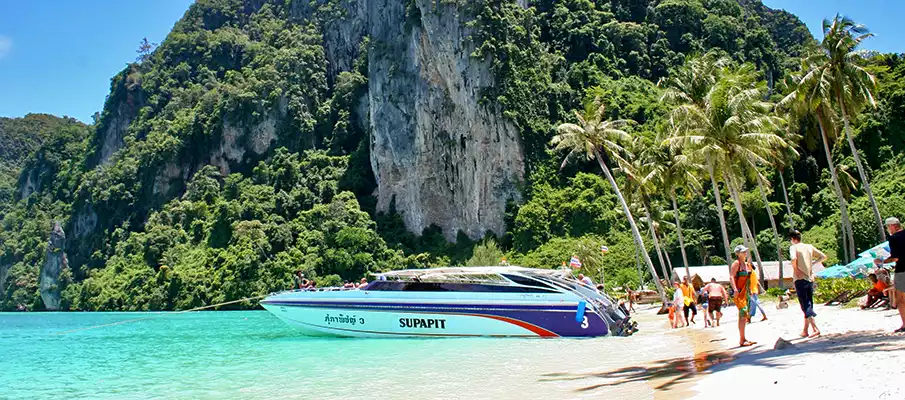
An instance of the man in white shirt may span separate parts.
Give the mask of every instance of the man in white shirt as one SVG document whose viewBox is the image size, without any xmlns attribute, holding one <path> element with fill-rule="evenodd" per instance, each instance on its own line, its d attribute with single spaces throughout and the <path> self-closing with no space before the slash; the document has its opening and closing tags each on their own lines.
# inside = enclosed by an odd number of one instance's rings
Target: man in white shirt
<svg viewBox="0 0 905 400">
<path fill-rule="evenodd" d="M 801 233 L 796 230 L 791 232 L 790 236 L 790 240 L 792 244 L 789 249 L 791 262 L 793 267 L 793 279 L 800 305 L 804 315 L 804 327 L 800 337 L 809 337 L 809 328 L 813 328 L 814 332 L 810 337 L 816 337 L 820 335 L 820 332 L 816 325 L 815 320 L 816 314 L 813 309 L 813 265 L 822 262 L 827 258 L 825 254 L 821 252 L 812 245 L 801 242 Z"/>
</svg>

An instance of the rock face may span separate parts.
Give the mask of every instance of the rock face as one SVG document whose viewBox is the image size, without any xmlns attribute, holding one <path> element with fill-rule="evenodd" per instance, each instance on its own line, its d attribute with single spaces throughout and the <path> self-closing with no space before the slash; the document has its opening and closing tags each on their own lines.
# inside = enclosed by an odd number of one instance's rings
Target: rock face
<svg viewBox="0 0 905 400">
<path fill-rule="evenodd" d="M 0 293 L 5 293 L 6 291 L 5 283 L 7 278 L 10 266 L 8 265 L 0 265 Z"/>
<path fill-rule="evenodd" d="M 519 183 L 523 180 L 524 158 L 517 128 L 497 111 L 479 104 L 482 89 L 494 84 L 494 78 L 486 63 L 471 56 L 474 46 L 464 12 L 453 3 L 416 0 L 406 15 L 406 2 L 398 0 L 370 0 L 369 100 L 372 168 L 378 183 L 378 210 L 387 211 L 393 202 L 410 231 L 418 233 L 433 224 L 440 226 L 448 240 L 454 240 L 459 230 L 474 238 L 482 237 L 487 230 L 503 234 L 505 208 L 508 201 L 519 199 Z"/>
<path fill-rule="evenodd" d="M 340 72 L 352 70 L 360 57 L 364 38 L 368 38 L 368 94 L 355 103 L 353 122 L 362 126 L 370 135 L 371 164 L 377 181 L 378 211 L 387 212 L 394 203 L 409 230 L 418 234 L 431 225 L 441 226 L 447 239 L 454 241 L 460 230 L 473 238 L 482 237 L 488 230 L 503 235 L 506 203 L 520 198 L 519 186 L 524 174 L 524 160 L 518 129 L 497 110 L 481 104 L 483 90 L 495 83 L 487 61 L 474 58 L 473 29 L 465 25 L 473 18 L 458 3 L 421 0 L 340 0 L 335 15 L 324 24 L 323 36 L 328 80 L 331 85 Z M 206 158 L 193 161 L 175 160 L 161 167 L 152 185 L 151 195 L 162 200 L 177 196 L 183 182 L 204 164 L 215 164 L 225 176 L 250 159 L 256 159 L 273 149 L 279 124 L 288 117 L 284 100 L 259 122 L 245 127 L 224 120 L 222 140 L 211 148 Z M 109 104 L 103 130 L 96 133 L 97 164 L 109 163 L 123 144 L 129 125 L 143 101 L 140 86 L 132 85 L 128 73 L 115 88 L 120 104 Z M 87 204 L 74 215 L 71 236 L 76 244 L 97 226 L 98 217 Z M 326 4 L 325 0 L 291 2 L 290 19 L 304 25 Z M 248 10 L 256 10 L 264 1 L 246 2 Z M 77 264 L 84 256 L 78 252 L 69 252 Z M 304 147 L 315 147 L 312 141 Z"/>
<path fill-rule="evenodd" d="M 42 265 L 40 277 L 40 291 L 43 302 L 47 310 L 60 310 L 60 295 L 62 290 L 61 283 L 61 275 L 64 270 L 68 269 L 68 261 L 64 251 L 65 245 L 65 234 L 60 224 L 55 222 L 51 233 L 46 252 L 44 264 Z"/>
</svg>

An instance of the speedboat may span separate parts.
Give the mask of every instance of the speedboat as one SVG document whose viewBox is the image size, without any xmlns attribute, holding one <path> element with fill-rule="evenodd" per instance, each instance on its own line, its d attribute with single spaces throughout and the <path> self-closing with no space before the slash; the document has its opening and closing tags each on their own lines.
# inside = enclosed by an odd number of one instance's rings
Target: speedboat
<svg viewBox="0 0 905 400">
<path fill-rule="evenodd" d="M 273 294 L 261 301 L 262 306 L 274 315 L 311 336 L 367 337 L 594 337 L 611 335 L 625 336 L 635 332 L 636 324 L 630 320 L 624 307 L 617 305 L 606 295 L 577 281 L 569 270 L 534 269 L 512 266 L 399 270 L 376 274 L 376 279 L 360 289 L 331 288 L 312 290 L 295 290 Z"/>
</svg>

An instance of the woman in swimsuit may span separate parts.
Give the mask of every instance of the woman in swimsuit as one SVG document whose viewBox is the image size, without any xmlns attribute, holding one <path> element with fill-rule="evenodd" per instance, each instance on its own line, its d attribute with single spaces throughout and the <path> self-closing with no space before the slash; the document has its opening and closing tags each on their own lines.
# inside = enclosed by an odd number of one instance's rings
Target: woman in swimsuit
<svg viewBox="0 0 905 400">
<path fill-rule="evenodd" d="M 730 271 L 731 281 L 735 294 L 734 301 L 739 311 L 738 327 L 740 336 L 739 343 L 741 347 L 751 346 L 757 342 L 748 341 L 745 336 L 745 329 L 749 312 L 749 305 L 751 301 L 749 280 L 751 269 L 750 265 L 747 261 L 748 249 L 743 245 L 739 245 L 734 249 L 737 259 L 731 266 Z"/>
</svg>

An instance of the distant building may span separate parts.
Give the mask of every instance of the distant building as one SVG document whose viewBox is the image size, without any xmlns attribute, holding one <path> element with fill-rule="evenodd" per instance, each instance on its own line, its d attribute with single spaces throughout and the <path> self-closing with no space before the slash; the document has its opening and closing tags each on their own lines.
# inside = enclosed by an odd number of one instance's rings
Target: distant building
<svg viewBox="0 0 905 400">
<path fill-rule="evenodd" d="M 711 278 L 716 278 L 717 282 L 722 284 L 729 285 L 729 267 L 726 265 L 710 265 L 706 266 L 693 266 L 689 268 L 692 277 L 697 273 L 705 282 L 710 282 Z M 778 287 L 779 279 L 779 262 L 775 261 L 763 261 L 763 267 L 764 271 L 757 271 L 767 280 L 767 288 Z M 792 275 L 792 267 L 790 261 L 783 261 L 783 280 L 786 288 L 793 286 Z M 685 268 L 680 267 L 673 270 L 671 280 L 682 279 L 685 275 Z M 814 274 L 824 269 L 823 264 L 817 264 L 814 269 Z M 756 262 L 752 263 L 757 266 Z"/>
</svg>

